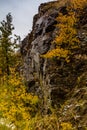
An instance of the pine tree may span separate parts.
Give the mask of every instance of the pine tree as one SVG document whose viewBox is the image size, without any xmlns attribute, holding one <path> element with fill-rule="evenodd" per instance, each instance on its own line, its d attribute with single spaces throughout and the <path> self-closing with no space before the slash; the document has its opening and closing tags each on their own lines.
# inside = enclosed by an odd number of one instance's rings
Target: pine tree
<svg viewBox="0 0 87 130">
<path fill-rule="evenodd" d="M 12 44 L 11 39 L 12 32 L 14 28 L 12 22 L 12 17 L 10 13 L 8 13 L 6 17 L 6 20 L 4 20 L 1 22 L 0 29 L 0 68 L 3 74 L 5 74 L 9 75 L 10 73 L 10 67 L 12 63 L 10 62 L 12 62 L 11 58 L 12 59 L 13 48 L 14 44 Z"/>
</svg>

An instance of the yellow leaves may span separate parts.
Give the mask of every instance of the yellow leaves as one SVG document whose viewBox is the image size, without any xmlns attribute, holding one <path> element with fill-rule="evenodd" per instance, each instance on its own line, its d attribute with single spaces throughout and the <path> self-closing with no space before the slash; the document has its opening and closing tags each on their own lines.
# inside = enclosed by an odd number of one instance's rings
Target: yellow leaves
<svg viewBox="0 0 87 130">
<path fill-rule="evenodd" d="M 64 37 L 63 38 L 64 35 L 60 36 L 57 36 L 54 41 L 57 45 L 61 43 L 63 41 Z"/>
<path fill-rule="evenodd" d="M 78 9 L 82 9 L 86 4 L 87 6 L 87 0 L 70 0 L 72 8 L 76 9 L 80 8 Z"/>
<path fill-rule="evenodd" d="M 58 57 L 65 58 L 69 59 L 67 58 L 69 54 L 69 50 L 66 50 L 62 48 L 56 48 L 58 49 L 54 49 L 48 52 L 47 54 L 43 55 L 43 57 L 48 58 Z"/>
<path fill-rule="evenodd" d="M 76 26 L 77 26 L 77 23 L 79 19 L 77 19 L 75 9 L 74 11 L 74 7 L 72 8 L 70 8 L 73 3 L 75 3 L 75 1 L 77 2 L 77 0 L 73 0 L 71 1 L 66 1 L 68 2 L 67 5 L 67 13 L 65 15 L 61 13 L 60 13 L 56 19 L 58 22 L 59 23 L 55 26 L 58 28 L 58 32 L 57 32 L 55 37 L 52 43 L 55 44 L 55 48 L 54 49 L 49 51 L 50 52 L 46 52 L 48 53 L 42 56 L 46 58 L 50 58 L 57 57 L 59 59 L 64 58 L 65 60 L 65 61 L 69 62 L 69 58 L 71 54 L 72 56 L 72 50 L 79 48 L 79 44 L 80 42 L 78 37 L 77 36 L 78 34 Z M 80 4 L 81 0 L 78 1 L 79 3 L 79 7 L 81 3 Z M 87 0 L 83 0 L 85 1 Z"/>
<path fill-rule="evenodd" d="M 21 87 L 12 89 L 8 88 L 10 89 L 6 88 L 8 89 L 4 88 L 6 89 L 3 88 L 1 92 L 0 99 L 0 111 L 4 112 L 3 113 L 3 116 L 12 122 L 14 122 L 15 126 L 16 125 L 20 124 L 19 126 L 21 126 L 20 121 L 21 122 L 22 121 L 24 121 L 25 126 L 26 125 L 26 121 L 29 120 L 30 120 L 32 112 L 34 112 L 36 108 L 35 107 L 35 106 L 38 102 L 38 97 L 31 94 L 26 93 L 25 87 L 23 86 Z M 25 105 L 28 104 L 28 106 Z M 8 90 L 8 94 L 7 92 Z M 13 88 L 13 85 L 12 86 Z"/>
<path fill-rule="evenodd" d="M 32 104 L 35 104 L 39 102 L 38 97 L 37 96 L 33 96 L 32 101 L 31 105 Z"/>
<path fill-rule="evenodd" d="M 18 80 L 14 79 L 10 79 L 9 82 L 9 84 L 15 84 L 13 85 L 18 86 L 21 82 Z"/>
<path fill-rule="evenodd" d="M 70 12 L 66 15 L 64 15 L 60 13 L 58 17 L 56 18 L 58 22 L 59 21 L 60 22 L 59 26 L 62 27 L 63 27 L 68 25 L 72 27 L 75 22 L 76 22 L 75 13 L 74 12 Z"/>
<path fill-rule="evenodd" d="M 61 125 L 62 129 L 61 127 L 61 130 L 74 130 L 74 128 L 73 128 L 71 123 L 69 122 L 62 122 Z"/>
<path fill-rule="evenodd" d="M 74 28 L 76 20 L 75 15 L 71 13 L 68 15 L 60 15 L 58 18 L 59 22 L 60 20 L 60 24 L 58 24 L 58 25 L 60 29 L 60 34 L 58 36 L 57 35 L 55 39 L 56 43 L 58 42 L 63 43 L 61 42 L 66 43 L 67 43 L 71 45 L 72 45 L 73 41 L 73 38 L 78 39 L 76 38 L 75 38 L 77 34 L 76 28 Z M 74 44 L 76 42 L 74 39 Z M 59 42 L 58 40 L 59 38 Z"/>
<path fill-rule="evenodd" d="M 12 69 L 12 74 L 9 76 L 8 81 L 6 84 L 4 81 L 3 85 L 1 82 L 0 86 L 1 90 L 0 88 L 0 110 L 3 114 L 4 117 L 8 120 L 10 120 L 10 122 L 14 122 L 15 126 L 20 127 L 23 125 L 24 126 L 26 126 L 27 123 L 30 119 L 32 115 L 33 112 L 33 115 L 37 108 L 36 107 L 36 105 L 37 105 L 39 101 L 38 97 L 30 93 L 28 93 L 26 92 L 26 88 L 23 84 L 22 79 L 16 72 L 15 74 L 15 70 Z"/>
</svg>

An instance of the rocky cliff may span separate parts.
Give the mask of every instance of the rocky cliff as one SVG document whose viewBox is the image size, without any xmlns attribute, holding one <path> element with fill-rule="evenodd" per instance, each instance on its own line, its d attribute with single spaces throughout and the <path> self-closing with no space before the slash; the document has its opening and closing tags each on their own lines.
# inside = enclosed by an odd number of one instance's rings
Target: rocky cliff
<svg viewBox="0 0 87 130">
<path fill-rule="evenodd" d="M 68 103 L 62 108 L 61 113 L 70 118 L 69 120 L 72 118 L 74 118 L 73 120 L 77 120 L 77 123 L 80 118 L 81 118 L 80 115 L 84 115 L 84 119 L 85 120 L 87 120 L 85 114 L 87 111 L 87 107 L 86 96 L 87 92 L 86 88 L 87 84 L 87 7 L 86 9 L 85 7 L 83 12 L 81 12 L 80 20 L 78 24 L 78 36 L 81 42 L 80 46 L 78 50 L 73 57 L 71 62 L 66 64 L 62 64 L 62 61 L 59 60 L 42 58 L 41 55 L 45 54 L 54 47 L 54 44 L 52 44 L 52 40 L 54 39 L 56 31 L 56 26 L 55 26 L 57 23 L 56 18 L 60 12 L 64 15 L 67 13 L 66 6 L 66 5 L 63 0 L 62 2 L 56 3 L 58 2 L 53 2 L 45 3 L 40 5 L 38 10 L 38 14 L 35 15 L 33 21 L 33 25 L 31 33 L 28 34 L 22 42 L 21 52 L 23 59 L 24 63 L 23 70 L 23 74 L 27 82 L 29 92 L 33 92 L 39 95 L 40 98 L 44 99 L 43 105 L 44 104 L 45 109 L 50 107 L 50 105 L 54 106 L 58 106 L 58 107 L 63 104 L 64 104 L 66 100 Z M 75 118 L 68 114 L 70 114 L 73 112 L 77 112 L 77 116 Z M 80 119 L 80 124 L 83 123 Z M 83 104 L 81 104 L 82 100 Z M 61 119 L 63 115 L 61 115 Z M 70 113 L 67 112 L 70 111 Z M 86 123 L 83 124 L 86 125 Z"/>
<path fill-rule="evenodd" d="M 56 85 L 54 82 L 58 83 L 57 82 L 53 80 L 57 80 L 54 78 L 55 70 L 55 69 L 52 64 L 55 64 L 50 60 L 49 60 L 39 57 L 43 54 L 47 53 L 48 50 L 54 46 L 50 44 L 53 39 L 55 34 L 56 28 L 55 29 L 56 19 L 55 19 L 58 15 L 58 11 L 62 10 L 61 9 L 57 9 L 53 8 L 55 6 L 55 2 L 51 2 L 53 3 L 49 3 L 41 4 L 38 10 L 38 14 L 35 15 L 33 20 L 33 24 L 32 31 L 22 42 L 21 52 L 24 60 L 24 75 L 27 81 L 29 87 L 29 91 L 33 91 L 39 94 L 40 92 L 42 97 L 44 95 L 48 94 L 47 95 L 48 100 L 49 100 L 52 89 L 57 89 L 56 87 L 57 83 Z"/>
</svg>

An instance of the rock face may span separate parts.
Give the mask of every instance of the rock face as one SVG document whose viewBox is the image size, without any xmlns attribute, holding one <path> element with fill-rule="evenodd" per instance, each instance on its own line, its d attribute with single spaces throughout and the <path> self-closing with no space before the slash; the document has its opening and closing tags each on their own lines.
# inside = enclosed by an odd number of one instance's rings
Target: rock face
<svg viewBox="0 0 87 130">
<path fill-rule="evenodd" d="M 87 68 L 87 17 L 82 15 L 79 25 L 78 37 L 79 37 L 82 42 L 81 46 L 77 53 L 74 56 L 69 64 L 62 64 L 62 62 L 61 61 L 57 61 L 54 59 L 45 59 L 41 57 L 41 55 L 46 53 L 51 49 L 55 47 L 53 46 L 55 45 L 51 44 L 54 37 L 55 37 L 56 29 L 55 25 L 57 24 L 56 18 L 61 11 L 63 14 L 67 13 L 66 9 L 66 5 L 60 4 L 60 6 L 55 8 L 56 2 L 48 2 L 50 3 L 41 4 L 38 10 L 38 14 L 35 15 L 33 20 L 33 24 L 32 31 L 22 42 L 21 52 L 24 62 L 23 70 L 23 74 L 27 82 L 28 86 L 28 90 L 29 92 L 33 92 L 39 95 L 39 97 L 44 99 L 44 107 L 47 108 L 52 104 L 54 107 L 55 105 L 57 106 L 61 103 L 59 102 L 63 103 L 67 97 L 67 93 L 68 95 L 78 83 L 78 77 L 81 77 L 84 73 L 85 75 L 85 80 L 84 84 L 87 85 L 87 74 L 86 76 Z M 85 9 L 84 13 L 87 15 L 87 9 Z"/>
<path fill-rule="evenodd" d="M 55 2 L 52 3 L 49 3 L 41 4 L 39 8 L 38 14 L 34 16 L 33 22 L 33 26 L 32 31 L 22 42 L 21 52 L 24 60 L 24 76 L 27 81 L 29 87 L 28 91 L 30 91 L 35 92 L 39 94 L 39 96 L 42 96 L 47 94 L 47 98 L 49 101 L 51 89 L 52 85 L 53 86 L 50 80 L 50 72 L 49 68 L 52 62 L 46 59 L 41 58 L 41 55 L 46 53 L 54 46 L 52 45 L 51 44 L 51 40 L 52 42 L 56 30 L 54 25 L 57 23 L 55 18 L 58 16 L 58 10 L 56 9 L 52 9 L 54 10 L 49 9 L 49 13 L 47 10 L 47 6 L 50 4 L 55 4 Z"/>
</svg>

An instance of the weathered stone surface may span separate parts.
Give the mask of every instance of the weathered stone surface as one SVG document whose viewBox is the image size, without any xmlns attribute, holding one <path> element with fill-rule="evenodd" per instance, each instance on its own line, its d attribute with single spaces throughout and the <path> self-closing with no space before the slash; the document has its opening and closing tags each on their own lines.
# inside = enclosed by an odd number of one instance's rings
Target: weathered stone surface
<svg viewBox="0 0 87 130">
<path fill-rule="evenodd" d="M 62 62 L 55 59 L 51 60 L 52 59 L 45 59 L 40 56 L 43 54 L 44 54 L 54 47 L 53 43 L 52 45 L 51 43 L 54 37 L 55 37 L 56 29 L 55 25 L 57 24 L 56 17 L 58 16 L 59 12 L 63 13 L 63 15 L 67 14 L 66 7 L 66 5 L 62 5 L 54 8 L 54 5 L 57 3 L 55 2 L 42 4 L 41 5 L 39 8 L 38 14 L 34 16 L 32 31 L 23 41 L 22 44 L 21 51 L 24 61 L 24 69 L 23 73 L 28 84 L 28 91 L 33 92 L 34 92 L 40 96 L 38 97 L 46 97 L 45 108 L 47 108 L 51 102 L 54 106 L 56 105 L 60 105 L 60 101 L 62 104 L 66 98 L 66 95 L 77 85 L 78 77 L 82 75 L 83 73 L 87 71 L 87 24 L 87 17 L 83 16 L 83 13 L 78 24 L 78 36 L 81 42 L 81 44 L 75 54 L 72 58 L 72 61 L 68 64 L 64 63 L 63 65 Z M 87 9 L 84 9 L 84 14 L 87 14 Z"/>
<path fill-rule="evenodd" d="M 47 8 L 45 11 L 44 8 L 44 7 L 48 6 L 48 2 L 47 4 L 41 4 L 41 6 L 39 8 L 39 12 L 38 14 L 34 16 L 33 25 L 31 34 L 28 35 L 22 42 L 21 52 L 24 60 L 24 69 L 23 73 L 27 82 L 30 87 L 30 91 L 33 90 L 35 90 L 36 94 L 38 90 L 36 91 L 35 87 L 40 90 L 43 91 L 44 91 L 44 95 L 47 90 L 46 91 L 46 87 L 48 88 L 49 86 L 50 78 L 49 80 L 50 72 L 48 76 L 48 66 L 49 66 L 51 62 L 50 62 L 46 59 L 41 58 L 41 55 L 44 54 L 54 46 L 52 44 L 51 46 L 51 41 L 52 41 L 56 30 L 54 25 L 57 23 L 55 18 L 57 17 L 58 13 L 57 9 L 53 9 L 55 10 L 53 11 L 50 10 L 48 14 Z M 35 80 L 35 83 L 31 85 L 32 81 L 33 83 Z M 42 89 L 41 85 L 41 83 L 44 87 Z M 53 3 L 55 3 L 54 1 Z"/>
</svg>

